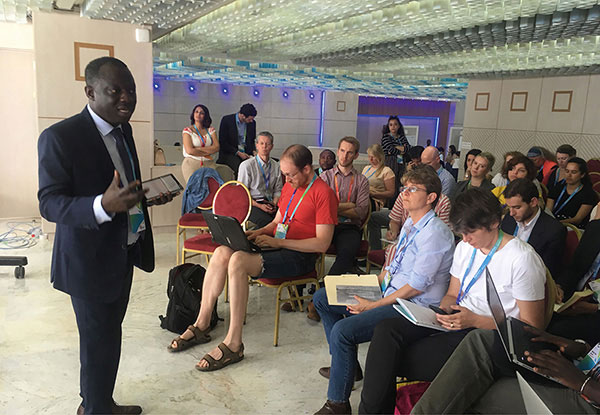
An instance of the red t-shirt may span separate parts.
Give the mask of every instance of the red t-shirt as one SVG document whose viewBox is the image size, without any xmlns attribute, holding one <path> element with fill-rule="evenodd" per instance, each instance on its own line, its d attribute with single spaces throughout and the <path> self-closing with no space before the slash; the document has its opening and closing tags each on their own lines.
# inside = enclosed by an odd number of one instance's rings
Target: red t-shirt
<svg viewBox="0 0 600 415">
<path fill-rule="evenodd" d="M 305 196 L 290 223 L 289 219 L 307 187 L 299 187 L 289 207 L 287 217 L 285 223 L 289 224 L 286 239 L 306 239 L 316 237 L 316 224 L 337 224 L 337 215 L 338 201 L 332 189 L 321 179 L 317 178 Z M 278 205 L 282 222 L 289 201 L 295 189 L 289 183 L 285 183 L 282 190 Z"/>
</svg>

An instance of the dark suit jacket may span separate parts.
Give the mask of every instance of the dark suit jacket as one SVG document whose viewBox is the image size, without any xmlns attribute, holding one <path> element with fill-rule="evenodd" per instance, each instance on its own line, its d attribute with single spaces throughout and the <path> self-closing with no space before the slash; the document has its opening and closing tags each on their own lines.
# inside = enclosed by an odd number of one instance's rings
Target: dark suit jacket
<svg viewBox="0 0 600 415">
<path fill-rule="evenodd" d="M 220 153 L 224 154 L 235 155 L 238 150 L 238 133 L 236 121 L 237 113 L 233 114 L 227 115 L 221 119 L 219 130 L 219 137 Z M 256 122 L 254 121 L 246 125 L 246 132 L 245 153 L 252 155 L 255 150 L 256 126 Z"/>
<path fill-rule="evenodd" d="M 555 281 L 563 288 L 565 295 L 565 299 L 569 298 L 575 290 L 577 284 L 585 275 L 590 269 L 595 259 L 600 251 L 600 220 L 593 220 L 586 226 L 585 231 L 573 256 L 571 263 L 565 269 L 561 276 Z"/>
<path fill-rule="evenodd" d="M 557 278 L 560 274 L 562 262 L 564 246 L 566 237 L 566 227 L 554 218 L 542 211 L 530 235 L 528 242 L 535 250 L 542 259 L 544 263 L 554 278 Z M 507 214 L 504 218 L 501 225 L 501 229 L 508 234 L 513 235 L 516 226 L 516 222 L 513 217 Z"/>
<path fill-rule="evenodd" d="M 127 244 L 128 220 L 126 212 L 116 214 L 111 221 L 98 225 L 93 212 L 93 201 L 96 196 L 103 193 L 112 181 L 115 168 L 101 136 L 96 127 L 86 107 L 81 113 L 55 124 L 42 132 L 38 142 L 39 172 L 39 187 L 38 196 L 41 215 L 48 220 L 57 224 L 52 260 L 51 279 L 55 288 L 78 298 L 107 302 L 115 301 L 122 291 L 128 269 L 128 249 Z M 139 241 L 141 252 L 133 264 L 148 272 L 154 270 L 154 253 L 152 232 L 146 204 L 143 200 L 146 229 Z M 122 125 L 127 143 L 132 152 L 137 177 L 141 177 L 139 163 L 130 124 Z"/>
</svg>

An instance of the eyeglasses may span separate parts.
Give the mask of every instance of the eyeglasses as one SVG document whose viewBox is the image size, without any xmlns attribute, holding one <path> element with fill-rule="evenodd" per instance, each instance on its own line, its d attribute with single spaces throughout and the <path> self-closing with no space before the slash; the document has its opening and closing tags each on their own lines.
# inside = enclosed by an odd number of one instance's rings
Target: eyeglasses
<svg viewBox="0 0 600 415">
<path fill-rule="evenodd" d="M 411 193 L 414 193 L 418 191 L 422 191 L 427 192 L 427 190 L 426 189 L 422 189 L 415 186 L 410 186 L 406 187 L 406 186 L 400 188 L 400 193 L 407 191 Z"/>
</svg>

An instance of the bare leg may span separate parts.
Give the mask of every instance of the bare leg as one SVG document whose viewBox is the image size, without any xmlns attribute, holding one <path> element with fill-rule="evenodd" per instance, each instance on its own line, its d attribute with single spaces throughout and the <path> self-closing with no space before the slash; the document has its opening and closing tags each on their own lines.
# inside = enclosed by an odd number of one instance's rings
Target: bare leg
<svg viewBox="0 0 600 415">
<path fill-rule="evenodd" d="M 242 331 L 248 298 L 248 275 L 257 276 L 261 272 L 262 266 L 262 257 L 258 254 L 252 254 L 241 251 L 237 251 L 231 257 L 228 268 L 230 301 L 230 322 L 228 332 L 223 342 L 228 348 L 234 352 L 238 351 L 242 343 Z M 209 353 L 214 359 L 218 360 L 222 357 L 222 351 L 217 347 Z M 208 367 L 208 362 L 203 359 L 198 364 L 199 367 Z"/>
<path fill-rule="evenodd" d="M 201 307 L 198 317 L 194 325 L 201 330 L 205 330 L 209 327 L 211 314 L 217 299 L 223 290 L 227 274 L 228 264 L 234 251 L 225 246 L 220 246 L 215 251 L 208 265 L 203 284 Z M 186 330 L 181 336 L 185 340 L 191 339 L 194 335 L 190 330 Z M 172 347 L 177 349 L 177 342 L 173 340 Z"/>
</svg>

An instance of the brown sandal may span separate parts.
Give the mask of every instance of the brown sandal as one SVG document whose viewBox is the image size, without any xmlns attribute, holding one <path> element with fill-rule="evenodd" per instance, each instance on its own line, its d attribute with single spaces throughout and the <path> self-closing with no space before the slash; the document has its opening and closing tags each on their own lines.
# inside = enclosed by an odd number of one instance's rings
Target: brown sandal
<svg viewBox="0 0 600 415">
<path fill-rule="evenodd" d="M 234 352 L 227 346 L 223 343 L 220 343 L 217 347 L 221 350 L 222 354 L 221 359 L 215 359 L 209 354 L 207 354 L 202 358 L 208 362 L 208 366 L 203 367 L 196 365 L 197 370 L 206 372 L 218 370 L 223 368 L 231 364 L 233 364 L 243 360 L 244 356 L 244 346 L 242 342 L 240 349 L 236 352 Z"/>
<path fill-rule="evenodd" d="M 171 352 L 179 352 L 185 350 L 194 346 L 198 344 L 208 343 L 212 339 L 208 333 L 210 331 L 210 327 L 205 330 L 200 330 L 197 326 L 191 325 L 186 329 L 192 332 L 194 336 L 189 339 L 185 339 L 180 336 L 172 340 L 167 349 Z M 177 342 L 177 347 L 173 347 L 173 342 Z"/>
</svg>

